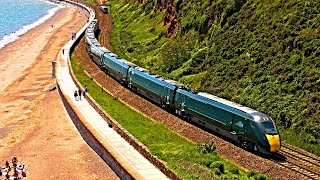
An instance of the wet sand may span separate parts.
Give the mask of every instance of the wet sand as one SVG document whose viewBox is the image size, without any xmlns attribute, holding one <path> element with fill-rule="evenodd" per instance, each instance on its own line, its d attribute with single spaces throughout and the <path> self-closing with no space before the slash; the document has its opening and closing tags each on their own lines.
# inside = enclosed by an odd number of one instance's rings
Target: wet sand
<svg viewBox="0 0 320 180">
<path fill-rule="evenodd" d="M 103 161 L 84 141 L 73 124 L 64 107 L 60 98 L 57 90 L 50 91 L 51 88 L 55 87 L 55 81 L 51 76 L 51 63 L 55 58 L 57 53 L 65 43 L 71 37 L 71 33 L 80 29 L 87 19 L 87 14 L 79 9 L 73 8 L 64 8 L 57 11 L 57 13 L 43 24 L 33 29 L 25 34 L 16 41 L 8 45 L 0 50 L 0 166 L 3 166 L 7 159 L 10 163 L 13 156 L 18 157 L 18 164 L 23 163 L 28 166 L 27 175 L 28 179 L 119 179 L 111 169 Z"/>
</svg>

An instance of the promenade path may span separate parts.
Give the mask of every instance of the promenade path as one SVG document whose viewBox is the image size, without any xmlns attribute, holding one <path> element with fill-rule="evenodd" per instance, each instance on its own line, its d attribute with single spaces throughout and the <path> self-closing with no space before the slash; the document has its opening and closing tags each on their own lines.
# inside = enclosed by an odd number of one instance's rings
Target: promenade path
<svg viewBox="0 0 320 180">
<path fill-rule="evenodd" d="M 89 124 L 96 133 L 98 133 L 102 140 L 101 144 L 103 144 L 108 147 L 108 151 L 111 151 L 113 156 L 130 174 L 134 179 L 150 179 L 154 180 L 159 179 L 168 179 L 165 175 L 150 162 L 144 157 L 136 150 L 124 139 L 115 131 L 109 127 L 107 123 L 96 111 L 89 103 L 86 99 L 82 98 L 82 100 L 75 100 L 73 92 L 78 89 L 71 76 L 69 70 L 68 63 L 70 55 L 70 47 L 74 44 L 75 40 L 69 40 L 63 48 L 64 52 L 60 51 L 57 57 L 57 82 L 64 96 L 69 99 L 72 103 L 71 107 L 77 109 L 74 111 L 80 112 L 87 122 L 83 123 Z M 85 25 L 78 33 L 76 37 L 78 37 L 86 27 Z M 94 13 L 95 12 L 91 11 L 90 20 L 94 18 Z M 101 140 L 99 137 L 99 141 Z"/>
</svg>

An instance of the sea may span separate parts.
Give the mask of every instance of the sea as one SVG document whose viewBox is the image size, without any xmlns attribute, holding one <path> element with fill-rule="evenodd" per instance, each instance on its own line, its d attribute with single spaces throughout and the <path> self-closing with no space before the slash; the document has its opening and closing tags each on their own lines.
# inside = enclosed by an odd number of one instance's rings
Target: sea
<svg viewBox="0 0 320 180">
<path fill-rule="evenodd" d="M 51 17 L 61 6 L 58 5 L 49 1 L 43 0 L 0 0 L 0 49 L 1 49 L 8 44 L 16 40 L 23 34 L 35 27 L 41 24 Z"/>
</svg>

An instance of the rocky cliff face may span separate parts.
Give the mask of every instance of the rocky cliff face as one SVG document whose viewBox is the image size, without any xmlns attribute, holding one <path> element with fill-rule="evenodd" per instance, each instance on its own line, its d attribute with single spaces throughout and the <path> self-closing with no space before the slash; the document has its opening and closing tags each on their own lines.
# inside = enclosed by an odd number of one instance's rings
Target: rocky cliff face
<svg viewBox="0 0 320 180">
<path fill-rule="evenodd" d="M 166 37 L 171 37 L 175 35 L 178 29 L 179 23 L 176 9 L 172 3 L 168 3 L 170 4 L 167 6 L 165 15 L 164 20 L 164 24 L 167 28 Z"/>
<path fill-rule="evenodd" d="M 160 12 L 165 10 L 164 22 L 164 26 L 168 27 L 165 35 L 168 38 L 173 37 L 176 33 L 179 27 L 178 14 L 174 5 L 173 0 L 156 0 L 153 8 L 154 12 Z M 146 3 L 148 3 L 147 0 L 136 0 L 136 3 L 139 3 L 147 5 Z"/>
</svg>

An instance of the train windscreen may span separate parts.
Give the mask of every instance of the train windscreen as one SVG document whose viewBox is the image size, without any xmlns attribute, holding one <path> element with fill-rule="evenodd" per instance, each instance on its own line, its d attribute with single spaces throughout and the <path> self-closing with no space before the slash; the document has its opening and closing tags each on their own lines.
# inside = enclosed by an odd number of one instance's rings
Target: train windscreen
<svg viewBox="0 0 320 180">
<path fill-rule="evenodd" d="M 266 122 L 261 122 L 261 123 L 265 130 L 265 133 L 270 135 L 274 135 L 278 134 L 278 133 L 275 126 L 274 125 L 272 121 L 264 121 Z"/>
</svg>

